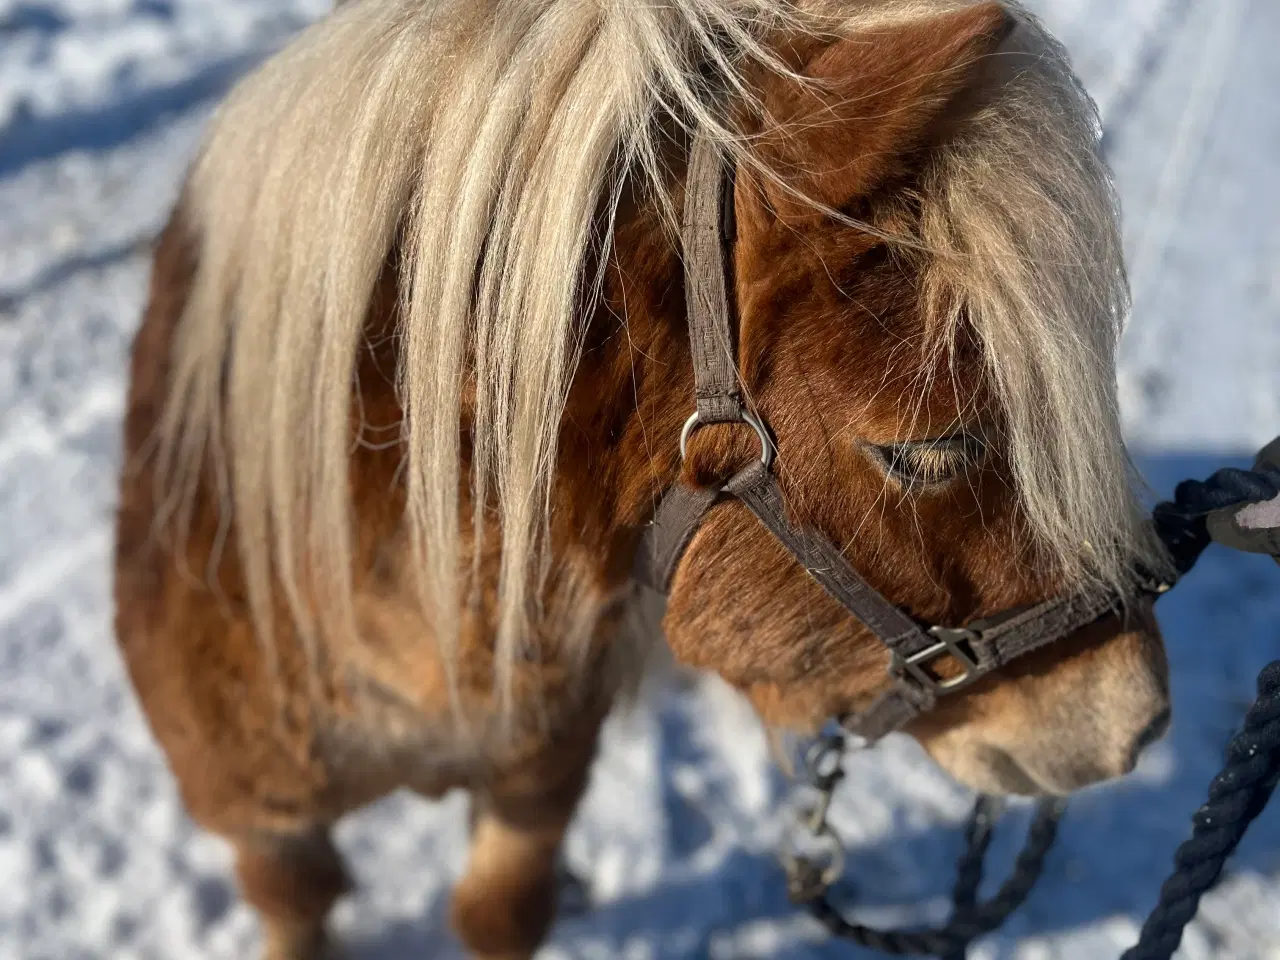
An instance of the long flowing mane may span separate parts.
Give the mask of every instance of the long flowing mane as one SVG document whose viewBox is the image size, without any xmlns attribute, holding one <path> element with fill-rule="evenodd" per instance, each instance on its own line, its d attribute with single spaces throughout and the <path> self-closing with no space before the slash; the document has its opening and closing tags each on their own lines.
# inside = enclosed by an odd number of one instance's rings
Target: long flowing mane
<svg viewBox="0 0 1280 960">
<path fill-rule="evenodd" d="M 408 531 L 416 551 L 422 602 L 447 661 L 459 638 L 466 568 L 463 542 L 495 503 L 502 522 L 496 681 L 503 690 L 547 568 L 544 532 L 562 408 L 577 364 L 584 314 L 599 279 L 585 271 L 608 247 L 597 227 L 628 176 L 663 185 L 661 130 L 698 124 L 731 151 L 750 150 L 711 106 L 717 96 L 746 98 L 749 71 L 785 69 L 769 52 L 768 38 L 789 31 L 873 36 L 877 23 L 968 5 L 969 0 L 851 0 L 818 8 L 770 0 L 357 0 L 312 28 L 238 87 L 221 109 L 189 182 L 185 204 L 199 252 L 198 268 L 175 350 L 170 401 L 160 430 L 161 473 L 180 520 L 205 463 L 219 464 L 259 633 L 270 643 L 274 589 L 282 591 L 304 636 L 333 630 L 355 635 L 349 471 L 353 370 L 371 295 L 394 249 L 401 277 L 399 392 Z M 920 242 L 931 257 L 922 297 L 931 325 L 945 341 L 966 321 L 979 337 L 1004 413 L 1010 459 L 1032 531 L 1070 578 L 1121 581 L 1134 555 L 1151 552 L 1136 518 L 1116 405 L 1114 353 L 1127 303 L 1114 197 L 1099 153 L 1096 111 L 1073 79 L 1064 53 L 1026 12 L 1010 3 L 1037 44 L 1034 57 L 929 164 L 922 182 Z M 470 390 L 469 477 L 459 427 Z M 460 490 L 469 482 L 476 518 L 460 517 Z"/>
</svg>

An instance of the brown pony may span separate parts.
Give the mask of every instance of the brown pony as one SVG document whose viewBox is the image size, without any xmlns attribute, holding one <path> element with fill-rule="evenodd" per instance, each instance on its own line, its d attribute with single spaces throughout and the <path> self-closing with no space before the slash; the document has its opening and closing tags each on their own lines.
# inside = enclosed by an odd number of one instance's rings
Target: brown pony
<svg viewBox="0 0 1280 960">
<path fill-rule="evenodd" d="M 677 222 L 692 131 L 712 141 L 735 173 L 731 282 L 740 391 L 775 431 L 776 472 L 790 516 L 832 539 L 872 585 L 921 622 L 956 625 L 1064 592 L 1129 591 L 1133 565 L 1164 560 L 1141 520 L 1118 427 L 1113 354 L 1127 304 L 1113 193 L 1098 151 L 1098 121 L 1059 48 L 1017 4 L 960 0 L 354 0 L 314 27 L 238 87 L 221 110 L 157 250 L 149 305 L 134 347 L 117 556 L 117 631 L 133 680 L 193 817 L 234 844 L 244 897 L 260 912 L 272 960 L 318 957 L 326 914 L 347 883 L 328 830 L 342 814 L 402 786 L 431 796 L 461 786 L 473 795 L 471 863 L 453 898 L 453 924 L 478 957 L 528 957 L 553 922 L 553 860 L 586 780 L 602 719 L 642 668 L 643 644 L 630 626 L 632 555 L 661 495 L 678 481 L 710 485 L 759 454 L 753 433 L 729 424 L 696 431 L 683 462 L 676 442 L 695 395 Z M 1137 603 L 947 699 L 907 728 L 946 770 L 975 788 L 1024 794 L 1061 793 L 1126 772 L 1168 716 L 1165 658 L 1149 609 Z M 768 725 L 803 730 L 870 702 L 886 684 L 886 653 L 737 502 L 712 510 L 677 567 L 663 627 L 678 661 L 717 673 L 744 692 Z"/>
</svg>

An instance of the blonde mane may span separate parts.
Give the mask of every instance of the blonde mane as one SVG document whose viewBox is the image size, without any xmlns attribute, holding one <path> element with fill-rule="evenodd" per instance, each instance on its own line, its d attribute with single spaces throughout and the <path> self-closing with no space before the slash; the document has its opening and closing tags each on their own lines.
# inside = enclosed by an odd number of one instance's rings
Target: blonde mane
<svg viewBox="0 0 1280 960">
<path fill-rule="evenodd" d="M 516 648 L 532 621 L 547 567 L 545 532 L 560 418 L 579 354 L 583 306 L 599 282 L 582 268 L 599 250 L 599 210 L 611 210 L 625 173 L 662 183 L 658 121 L 700 126 L 734 152 L 744 148 L 708 105 L 718 90 L 745 96 L 743 76 L 752 64 L 780 69 L 761 41 L 782 26 L 830 34 L 967 4 L 970 0 L 867 0 L 807 10 L 776 0 L 356 0 L 312 28 L 238 87 L 221 109 L 187 187 L 187 212 L 199 249 L 198 267 L 175 347 L 171 394 L 160 430 L 161 477 L 182 522 L 204 463 L 214 460 L 233 514 L 249 598 L 259 634 L 269 647 L 277 583 L 303 636 L 355 634 L 349 470 L 353 369 L 373 289 L 393 247 L 401 255 L 401 401 L 408 530 L 415 551 L 422 603 L 447 664 L 454 659 L 465 596 L 464 532 L 496 503 L 502 521 L 496 689 L 508 694 Z M 923 241 L 937 253 L 925 299 L 940 325 L 954 330 L 966 311 L 980 335 L 1008 422 L 1010 457 L 1033 530 L 1069 575 L 1119 582 L 1135 554 L 1153 555 L 1136 520 L 1116 404 L 1114 352 L 1127 302 L 1112 191 L 1098 152 L 1096 116 L 1058 48 L 1018 9 L 1043 48 L 1036 65 L 974 119 L 968 136 L 934 160 L 925 187 Z M 462 476 L 461 397 L 475 385 L 470 477 Z M 476 517 L 459 517 L 460 488 L 469 481 Z"/>
</svg>

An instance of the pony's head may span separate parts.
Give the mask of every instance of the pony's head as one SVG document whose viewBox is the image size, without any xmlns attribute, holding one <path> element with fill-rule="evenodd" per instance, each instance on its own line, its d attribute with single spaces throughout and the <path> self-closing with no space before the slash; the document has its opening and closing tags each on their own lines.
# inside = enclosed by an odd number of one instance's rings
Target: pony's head
<svg viewBox="0 0 1280 960">
<path fill-rule="evenodd" d="M 762 70 L 742 115 L 751 153 L 737 157 L 733 268 L 742 388 L 776 433 L 777 471 L 791 514 L 832 539 L 873 586 L 923 622 L 956 626 L 1071 591 L 1129 590 L 1135 565 L 1163 563 L 1140 517 L 1120 432 L 1114 380 L 1115 347 L 1127 302 L 1113 194 L 1098 151 L 1097 118 L 1058 49 L 1035 24 L 993 3 L 887 4 L 841 37 L 786 37 L 774 45 L 787 69 Z M 977 789 L 1016 793 L 1061 793 L 1130 771 L 1141 748 L 1163 733 L 1169 719 L 1166 660 L 1149 608 L 1138 602 L 940 702 L 907 728 L 946 770 Z M 769 723 L 798 726 L 864 706 L 887 685 L 888 652 L 817 585 L 741 504 L 714 509 L 690 546 L 673 581 L 665 628 L 678 657 L 715 669 L 747 693 Z M 757 453 L 751 430 L 723 424 L 696 432 L 684 468 L 686 479 L 709 484 Z"/>
</svg>

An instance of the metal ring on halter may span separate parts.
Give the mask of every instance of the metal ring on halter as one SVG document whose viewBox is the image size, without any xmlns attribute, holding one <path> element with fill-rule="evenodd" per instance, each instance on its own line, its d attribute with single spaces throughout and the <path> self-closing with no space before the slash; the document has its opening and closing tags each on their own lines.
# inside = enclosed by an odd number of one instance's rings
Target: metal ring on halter
<svg viewBox="0 0 1280 960">
<path fill-rule="evenodd" d="M 740 409 L 740 420 L 754 429 L 761 443 L 761 461 L 766 471 L 770 468 L 774 458 L 774 448 L 768 433 L 763 423 L 746 409 Z M 687 443 L 689 438 L 701 424 L 699 413 L 695 411 L 686 421 L 682 429 L 679 442 L 680 455 L 683 460 L 687 455 Z"/>
</svg>

